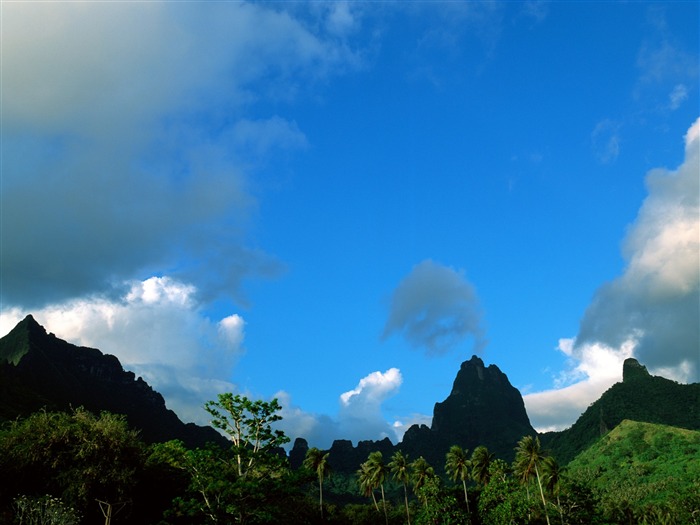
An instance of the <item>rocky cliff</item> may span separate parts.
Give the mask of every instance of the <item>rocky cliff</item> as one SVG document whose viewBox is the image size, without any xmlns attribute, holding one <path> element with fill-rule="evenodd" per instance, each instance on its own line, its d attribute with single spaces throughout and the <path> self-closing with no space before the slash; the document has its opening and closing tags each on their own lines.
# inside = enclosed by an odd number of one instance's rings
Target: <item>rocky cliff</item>
<svg viewBox="0 0 700 525">
<path fill-rule="evenodd" d="M 116 357 L 104 354 L 97 349 L 75 346 L 50 334 L 29 315 L 8 334 L 0 340 L 0 419 L 13 419 L 43 408 L 50 410 L 64 410 L 81 406 L 94 412 L 107 411 L 125 415 L 130 426 L 139 430 L 145 442 L 158 442 L 179 438 L 189 446 L 201 446 L 210 441 L 222 442 L 222 436 L 212 428 L 183 423 L 165 404 L 163 397 L 140 378 L 136 378 L 132 372 L 125 371 Z"/>
</svg>

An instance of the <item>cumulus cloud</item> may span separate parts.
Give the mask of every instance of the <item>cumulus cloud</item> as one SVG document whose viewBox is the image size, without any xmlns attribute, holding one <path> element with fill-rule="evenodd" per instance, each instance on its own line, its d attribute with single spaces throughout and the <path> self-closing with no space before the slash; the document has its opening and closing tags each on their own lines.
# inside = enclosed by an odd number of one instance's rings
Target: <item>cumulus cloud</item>
<svg viewBox="0 0 700 525">
<path fill-rule="evenodd" d="M 275 396 L 283 407 L 281 413 L 283 420 L 279 422 L 279 426 L 290 438 L 303 437 L 313 446 L 328 450 L 335 439 L 351 440 L 356 443 L 361 440 L 380 440 L 388 437 L 395 443 L 400 441 L 406 429 L 413 423 L 429 424 L 431 417 L 414 414 L 395 422 L 388 421 L 382 412 L 382 404 L 389 398 L 397 393 L 403 381 L 400 369 L 390 368 L 384 372 L 376 371 L 369 374 L 360 380 L 355 388 L 339 395 L 339 412 L 333 416 L 308 413 L 294 404 L 290 394 L 281 390 Z"/>
<path fill-rule="evenodd" d="M 698 176 L 700 169 L 700 119 L 695 122 L 686 135 L 685 160 L 677 170 L 657 169 L 650 172 L 646 180 L 648 194 L 623 243 L 623 251 L 627 264 L 623 274 L 597 291 L 581 322 L 579 334 L 576 339 L 575 352 L 586 344 L 601 343 L 617 348 L 632 337 L 637 341 L 634 354 L 650 368 L 686 366 L 691 365 L 693 372 L 687 379 L 698 380 L 697 362 L 700 345 L 699 327 L 700 283 L 700 182 Z"/>
<path fill-rule="evenodd" d="M 396 435 L 381 413 L 381 406 L 384 400 L 397 392 L 403 380 L 400 370 L 395 367 L 383 372 L 378 371 L 374 372 L 361 379 L 355 388 L 342 394 L 340 398 L 340 407 L 339 418 L 341 430 L 347 439 L 357 440 L 362 439 L 367 439 L 367 436 L 390 437 Z"/>
<path fill-rule="evenodd" d="M 623 242 L 623 254 L 627 262 L 623 274 L 599 288 L 581 320 L 578 335 L 573 339 L 560 342 L 559 349 L 570 358 L 571 367 L 558 379 L 562 388 L 526 395 L 525 401 L 533 426 L 542 429 L 560 428 L 571 425 L 585 408 L 615 382 L 621 380 L 622 363 L 627 356 L 639 359 L 651 372 L 683 382 L 699 381 L 700 317 L 700 157 L 700 118 L 689 129 L 685 138 L 685 159 L 676 170 L 656 169 L 648 173 L 646 180 L 648 194 Z"/>
<path fill-rule="evenodd" d="M 115 355 L 126 369 L 133 371 L 163 395 L 169 408 L 173 409 L 185 421 L 208 422 L 202 407 L 205 401 L 216 398 L 217 393 L 236 390 L 229 380 L 234 365 L 243 352 L 244 320 L 236 313 L 217 321 L 206 318 L 196 300 L 196 290 L 194 286 L 166 277 L 153 277 L 143 281 L 129 283 L 128 293 L 116 300 L 101 296 L 76 299 L 32 312 L 37 321 L 59 337 L 78 345 L 98 348 L 105 353 Z M 0 329 L 3 335 L 28 313 L 18 308 L 4 309 L 0 316 Z"/>
<path fill-rule="evenodd" d="M 36 307 L 106 290 L 125 281 L 164 273 L 194 284 L 202 296 L 228 295 L 240 300 L 240 280 L 249 275 L 274 275 L 280 268 L 269 255 L 246 248 L 247 220 L 257 206 L 248 181 L 256 162 L 280 149 L 305 148 L 307 140 L 297 124 L 276 115 L 251 119 L 246 112 L 256 101 L 291 97 L 300 87 L 357 62 L 351 47 L 285 10 L 246 2 L 194 5 L 183 3 L 76 3 L 54 2 L 45 4 L 15 3 L 3 7 L 2 66 L 3 181 L 0 197 L 4 226 L 0 234 L 3 250 L 3 304 Z"/>
<path fill-rule="evenodd" d="M 398 332 L 414 347 L 424 349 L 430 354 L 441 354 L 449 351 L 468 337 L 473 337 L 475 350 L 480 351 L 486 344 L 479 301 L 475 289 L 466 279 L 463 272 L 426 260 L 414 267 L 410 274 L 401 281 L 392 295 L 389 315 L 381 338 L 386 338 Z"/>
</svg>

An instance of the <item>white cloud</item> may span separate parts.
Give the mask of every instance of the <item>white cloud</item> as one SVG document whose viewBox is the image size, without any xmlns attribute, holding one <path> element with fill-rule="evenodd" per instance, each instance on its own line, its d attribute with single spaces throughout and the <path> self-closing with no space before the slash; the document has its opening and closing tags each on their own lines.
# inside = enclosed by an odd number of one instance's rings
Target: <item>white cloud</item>
<svg viewBox="0 0 700 525">
<path fill-rule="evenodd" d="M 166 277 L 153 277 L 141 282 L 132 282 L 127 293 L 117 300 L 96 296 L 48 306 L 32 313 L 38 322 L 61 338 L 78 345 L 98 348 L 105 353 L 115 355 L 125 369 L 133 371 L 163 395 L 169 408 L 173 409 L 183 420 L 204 423 L 208 420 L 201 406 L 219 393 L 236 390 L 229 380 L 236 361 L 243 351 L 244 321 L 239 315 L 233 314 L 216 322 L 205 317 L 195 299 L 196 291 L 194 286 Z M 15 308 L 3 311 L 0 315 L 0 325 L 3 335 L 28 313 Z"/>
<path fill-rule="evenodd" d="M 537 431 L 561 430 L 573 424 L 583 411 L 614 383 L 621 381 L 624 360 L 632 355 L 635 342 L 631 340 L 626 342 L 618 349 L 599 344 L 587 345 L 574 350 L 574 339 L 561 339 L 558 349 L 570 358 L 570 368 L 561 373 L 556 379 L 554 389 L 523 395 L 528 415 L 533 426 Z"/>
<path fill-rule="evenodd" d="M 383 415 L 381 409 L 382 402 L 397 392 L 403 381 L 400 369 L 392 368 L 382 373 L 378 371 L 374 372 L 361 379 L 354 389 L 340 395 L 339 427 L 346 439 L 357 440 L 366 439 L 370 436 L 379 439 L 386 437 L 393 437 L 395 433 Z"/>
<path fill-rule="evenodd" d="M 612 347 L 618 347 L 631 337 L 639 341 L 634 354 L 650 369 L 658 367 L 675 367 L 686 361 L 696 363 L 693 377 L 697 378 L 697 350 L 700 346 L 698 320 L 700 304 L 700 185 L 698 174 L 700 170 L 700 141 L 698 137 L 699 118 L 686 134 L 685 160 L 677 170 L 656 169 L 649 173 L 646 180 L 649 194 L 642 205 L 635 221 L 629 229 L 623 244 L 623 253 L 628 263 L 622 275 L 599 289 L 583 317 L 576 345 L 602 343 Z"/>
<path fill-rule="evenodd" d="M 539 430 L 563 428 L 572 424 L 580 414 L 608 388 L 621 379 L 623 360 L 634 356 L 654 374 L 685 382 L 698 381 L 700 337 L 700 180 L 700 118 L 689 129 L 685 138 L 685 160 L 676 170 L 658 169 L 651 171 L 646 178 L 648 194 L 624 240 L 623 253 L 628 263 L 622 275 L 599 288 L 581 321 L 577 338 L 560 340 L 559 348 L 570 360 L 570 367 L 556 379 L 554 389 L 523 396 L 532 424 Z"/>
<path fill-rule="evenodd" d="M 409 275 L 400 282 L 392 295 L 389 315 L 381 338 L 386 338 L 397 332 L 402 334 L 412 346 L 426 349 L 428 353 L 435 354 L 445 353 L 469 336 L 474 339 L 475 351 L 480 351 L 486 344 L 479 301 L 475 289 L 466 279 L 463 272 L 426 260 L 414 267 Z"/>
<path fill-rule="evenodd" d="M 390 397 L 397 393 L 403 380 L 400 370 L 396 368 L 391 368 L 384 372 L 375 371 L 362 378 L 355 388 L 339 395 L 339 412 L 335 415 L 322 415 L 309 413 L 294 404 L 290 395 L 282 391 L 275 394 L 283 408 L 281 412 L 283 419 L 278 425 L 293 440 L 297 437 L 303 437 L 313 446 L 328 450 L 335 439 L 351 440 L 356 443 L 361 440 L 379 440 L 387 437 L 394 442 L 400 441 L 406 429 L 414 422 L 424 422 L 430 419 L 426 416 L 413 415 L 400 419 L 407 423 L 388 421 L 382 413 L 382 404 Z"/>
</svg>

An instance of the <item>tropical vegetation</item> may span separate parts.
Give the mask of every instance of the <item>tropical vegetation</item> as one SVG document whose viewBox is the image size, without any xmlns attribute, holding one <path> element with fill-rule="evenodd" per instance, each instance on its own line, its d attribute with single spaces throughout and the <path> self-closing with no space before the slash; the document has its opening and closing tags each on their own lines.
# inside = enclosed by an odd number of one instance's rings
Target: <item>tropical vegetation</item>
<svg viewBox="0 0 700 525">
<path fill-rule="evenodd" d="M 388 460 L 378 451 L 372 451 L 353 474 L 331 472 L 332 458 L 328 451 L 310 447 L 300 467 L 293 470 L 282 447 L 290 440 L 277 428 L 281 408 L 277 401 L 259 401 L 224 393 L 204 406 L 214 425 L 228 437 L 230 445 L 189 448 L 177 440 L 147 446 L 121 416 L 105 413 L 96 415 L 80 408 L 67 412 L 40 411 L 0 427 L 0 523 L 73 525 L 92 523 L 126 523 L 138 525 L 241 524 L 284 523 L 288 524 L 393 525 L 461 524 L 484 525 L 529 524 L 700 524 L 700 432 L 653 424 L 624 421 L 567 465 L 561 465 L 542 445 L 538 436 L 523 436 L 515 448 L 512 464 L 494 456 L 484 445 L 470 452 L 456 445 L 448 449 L 442 465 L 432 465 L 422 457 L 412 459 L 399 449 Z"/>
</svg>

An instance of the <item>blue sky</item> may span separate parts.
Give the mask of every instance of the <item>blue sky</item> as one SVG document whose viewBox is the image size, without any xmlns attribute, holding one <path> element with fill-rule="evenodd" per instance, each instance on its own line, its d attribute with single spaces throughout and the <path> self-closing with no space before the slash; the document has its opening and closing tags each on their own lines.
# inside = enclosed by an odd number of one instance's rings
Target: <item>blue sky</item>
<svg viewBox="0 0 700 525">
<path fill-rule="evenodd" d="M 2 3 L 2 179 L 0 331 L 4 334 L 28 312 L 59 337 L 111 353 L 156 388 L 183 419 L 205 422 L 202 404 L 225 390 L 282 401 L 286 433 L 326 448 L 334 438 L 398 440 L 410 423 L 429 423 L 434 403 L 447 397 L 460 364 L 474 353 L 503 370 L 522 393 L 533 425 L 539 429 L 564 428 L 621 375 L 622 360 L 633 355 L 655 372 L 682 381 L 698 381 L 700 344 L 698 332 L 700 222 L 698 209 L 699 13 L 698 2 L 423 2 Z"/>
</svg>

